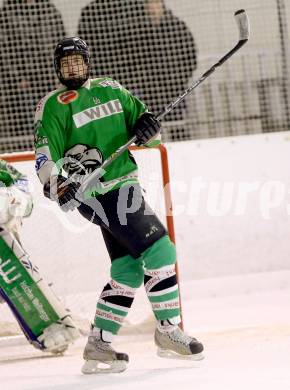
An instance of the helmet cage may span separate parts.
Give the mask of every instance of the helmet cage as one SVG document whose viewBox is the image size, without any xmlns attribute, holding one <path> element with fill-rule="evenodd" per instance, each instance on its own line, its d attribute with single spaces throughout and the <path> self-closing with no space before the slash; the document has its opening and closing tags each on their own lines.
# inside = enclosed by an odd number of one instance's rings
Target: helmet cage
<svg viewBox="0 0 290 390">
<path fill-rule="evenodd" d="M 77 37 L 73 37 L 71 38 L 66 38 L 59 42 L 55 49 L 54 56 L 54 67 L 59 81 L 69 89 L 77 89 L 80 87 L 88 80 L 90 71 L 90 59 L 89 50 L 87 44 L 81 39 Z M 84 64 L 87 65 L 87 70 L 84 75 L 71 78 L 64 78 L 62 74 L 61 67 L 61 59 L 67 56 L 72 54 L 81 55 L 84 61 Z"/>
</svg>

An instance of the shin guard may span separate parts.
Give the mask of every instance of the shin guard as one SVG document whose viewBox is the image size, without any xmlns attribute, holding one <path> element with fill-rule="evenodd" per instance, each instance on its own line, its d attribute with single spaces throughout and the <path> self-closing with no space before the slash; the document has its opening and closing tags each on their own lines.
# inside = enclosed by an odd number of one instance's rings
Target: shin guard
<svg viewBox="0 0 290 390">
<path fill-rule="evenodd" d="M 79 336 L 79 332 L 72 319 L 69 311 L 65 309 L 59 300 L 48 285 L 43 279 L 36 266 L 32 264 L 27 254 L 23 249 L 20 243 L 13 234 L 5 231 L 1 231 L 0 236 L 0 294 L 9 306 L 29 342 L 37 348 L 57 353 L 65 350 L 70 343 Z"/>
<path fill-rule="evenodd" d="M 143 255 L 145 267 L 145 272 L 144 283 L 147 295 L 151 304 L 154 314 L 157 320 L 167 320 L 173 318 L 175 321 L 180 322 L 180 312 L 179 289 L 175 270 L 176 256 L 175 247 L 168 236 L 164 236 L 145 251 Z"/>
</svg>

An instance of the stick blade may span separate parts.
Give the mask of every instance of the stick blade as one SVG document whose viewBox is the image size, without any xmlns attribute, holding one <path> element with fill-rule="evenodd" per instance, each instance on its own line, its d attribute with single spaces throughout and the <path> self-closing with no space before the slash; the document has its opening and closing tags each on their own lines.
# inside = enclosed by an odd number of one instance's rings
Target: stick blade
<svg viewBox="0 0 290 390">
<path fill-rule="evenodd" d="M 241 41 L 245 41 L 249 39 L 250 31 L 250 26 L 249 19 L 245 10 L 243 9 L 236 11 L 234 15 L 235 18 L 238 26 L 239 32 L 239 40 Z"/>
</svg>

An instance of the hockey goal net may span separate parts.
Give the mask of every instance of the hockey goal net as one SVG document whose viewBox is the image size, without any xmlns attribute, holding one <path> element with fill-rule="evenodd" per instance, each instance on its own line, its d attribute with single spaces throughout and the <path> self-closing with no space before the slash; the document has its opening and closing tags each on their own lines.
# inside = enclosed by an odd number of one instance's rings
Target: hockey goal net
<svg viewBox="0 0 290 390">
<path fill-rule="evenodd" d="M 103 287 L 109 279 L 110 261 L 99 229 L 80 216 L 77 212 L 63 213 L 54 202 L 50 201 L 43 196 L 42 187 L 35 173 L 33 152 L 8 154 L 0 156 L 29 177 L 34 203 L 34 209 L 32 215 L 24 221 L 20 233 L 23 246 L 28 253 L 32 262 L 38 266 L 43 277 L 52 284 L 55 292 L 76 317 L 82 330 L 88 330 L 90 322 L 93 320 L 97 298 Z M 147 201 L 167 227 L 171 240 L 175 242 L 167 151 L 164 144 L 152 149 L 131 147 L 131 151 L 138 162 L 140 182 L 145 191 L 144 195 Z M 154 323 L 149 304 L 145 295 L 144 289 L 140 288 L 138 292 L 132 308 L 123 327 L 123 332 L 136 330 L 141 331 L 152 327 Z M 6 304 L 0 304 L 0 336 L 15 335 L 21 332 Z"/>
</svg>

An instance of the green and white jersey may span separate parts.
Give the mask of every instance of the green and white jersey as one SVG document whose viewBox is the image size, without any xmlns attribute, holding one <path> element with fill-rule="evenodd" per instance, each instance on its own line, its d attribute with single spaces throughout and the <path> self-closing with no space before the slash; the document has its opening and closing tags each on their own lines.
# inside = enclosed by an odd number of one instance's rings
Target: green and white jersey
<svg viewBox="0 0 290 390">
<path fill-rule="evenodd" d="M 4 187 L 2 186 L 9 187 L 13 185 L 19 186 L 18 187 L 23 190 L 26 190 L 27 184 L 27 180 L 26 176 L 21 173 L 15 168 L 4 160 L 0 159 L 0 187 Z"/>
<path fill-rule="evenodd" d="M 46 183 L 52 174 L 56 174 L 56 165 L 66 172 L 70 176 L 74 174 L 82 175 L 93 171 L 106 159 L 133 136 L 132 130 L 136 121 L 146 110 L 146 106 L 139 100 L 131 94 L 116 81 L 110 78 L 103 77 L 87 81 L 79 90 L 68 90 L 64 87 L 51 92 L 40 101 L 36 109 L 35 126 L 36 169 L 41 182 Z M 137 182 L 137 165 L 129 151 L 126 151 L 107 167 L 106 172 L 102 178 L 106 191 L 117 188 L 128 181 Z"/>
</svg>

